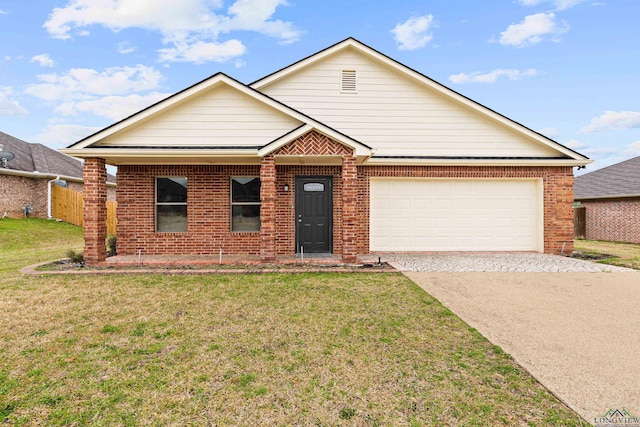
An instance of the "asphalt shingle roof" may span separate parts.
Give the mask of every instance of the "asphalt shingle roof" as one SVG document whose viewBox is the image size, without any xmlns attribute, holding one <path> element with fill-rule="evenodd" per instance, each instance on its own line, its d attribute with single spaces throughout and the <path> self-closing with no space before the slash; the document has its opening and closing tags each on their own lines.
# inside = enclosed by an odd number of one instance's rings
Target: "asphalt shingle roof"
<svg viewBox="0 0 640 427">
<path fill-rule="evenodd" d="M 44 174 L 61 175 L 72 177 L 76 177 L 82 179 L 82 173 L 83 165 L 81 161 L 43 145 L 36 143 L 29 143 L 19 139 L 0 131 L 0 145 L 3 145 L 2 151 L 7 151 L 14 154 L 15 158 L 8 162 L 8 169 L 29 172 L 39 172 Z M 108 182 L 115 182 L 113 175 L 108 175 Z"/>
<path fill-rule="evenodd" d="M 640 196 L 640 156 L 634 158 L 579 176 L 575 177 L 574 192 L 574 198 L 577 200 L 583 199 L 612 197 L 610 198 L 636 196 Z"/>
</svg>

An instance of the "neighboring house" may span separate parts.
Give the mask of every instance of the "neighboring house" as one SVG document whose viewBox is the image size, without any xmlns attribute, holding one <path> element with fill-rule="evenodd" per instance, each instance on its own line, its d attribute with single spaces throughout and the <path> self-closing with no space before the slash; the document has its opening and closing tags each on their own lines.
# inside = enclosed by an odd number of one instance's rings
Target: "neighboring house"
<svg viewBox="0 0 640 427">
<path fill-rule="evenodd" d="M 83 166 L 81 161 L 40 144 L 28 143 L 0 131 L 0 151 L 13 154 L 13 158 L 0 163 L 0 217 L 7 216 L 17 218 L 26 216 L 44 218 L 51 217 L 51 185 L 60 185 L 76 191 L 83 191 Z M 115 177 L 110 176 L 109 190 L 110 198 L 115 199 Z"/>
<path fill-rule="evenodd" d="M 585 208 L 585 226 L 587 239 L 640 243 L 640 156 L 576 177 L 574 187 L 576 207 Z"/>
<path fill-rule="evenodd" d="M 355 262 L 358 255 L 382 251 L 535 251 L 553 253 L 573 251 L 573 167 L 590 163 L 589 159 L 473 101 L 353 39 L 349 38 L 246 86 L 221 72 L 66 148 L 65 153 L 85 159 L 85 204 L 85 218 L 93 214 L 93 219 L 85 222 L 85 259 L 94 264 L 104 260 L 103 204 L 105 164 L 118 165 L 118 254 L 180 254 L 253 254 L 270 263 L 278 256 L 300 253 L 340 253 L 344 262 Z"/>
</svg>

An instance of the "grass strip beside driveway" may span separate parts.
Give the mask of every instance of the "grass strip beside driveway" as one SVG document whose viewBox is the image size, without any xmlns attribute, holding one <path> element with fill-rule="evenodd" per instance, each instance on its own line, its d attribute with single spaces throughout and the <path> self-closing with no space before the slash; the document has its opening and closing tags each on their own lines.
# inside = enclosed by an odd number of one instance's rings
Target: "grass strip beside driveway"
<svg viewBox="0 0 640 427">
<path fill-rule="evenodd" d="M 576 255 L 595 258 L 595 262 L 640 270 L 640 245 L 631 243 L 612 242 L 591 240 L 575 240 L 574 245 Z"/>
</svg>

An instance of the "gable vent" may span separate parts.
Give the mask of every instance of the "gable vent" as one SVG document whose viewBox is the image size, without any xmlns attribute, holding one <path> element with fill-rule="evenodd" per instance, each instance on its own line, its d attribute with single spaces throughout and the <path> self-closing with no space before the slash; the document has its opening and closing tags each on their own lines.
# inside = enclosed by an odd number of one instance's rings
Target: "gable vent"
<svg viewBox="0 0 640 427">
<path fill-rule="evenodd" d="M 341 75 L 341 92 L 345 92 L 356 93 L 356 70 L 342 70 Z"/>
</svg>

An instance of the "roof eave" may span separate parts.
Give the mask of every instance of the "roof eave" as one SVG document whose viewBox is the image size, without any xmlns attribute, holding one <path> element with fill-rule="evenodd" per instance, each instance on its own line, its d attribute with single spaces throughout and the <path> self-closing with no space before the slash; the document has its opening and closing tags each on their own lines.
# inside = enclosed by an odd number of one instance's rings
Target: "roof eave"
<svg viewBox="0 0 640 427">
<path fill-rule="evenodd" d="M 463 166 L 570 166 L 572 167 L 583 166 L 594 161 L 591 160 L 578 161 L 573 159 L 546 159 L 542 158 L 534 159 L 497 159 L 493 158 L 489 159 L 467 159 L 461 158 L 457 159 L 447 158 L 381 158 L 371 157 L 363 164 L 370 166 L 390 166 L 394 165 L 411 166 L 444 166 L 448 165 Z"/>
</svg>

